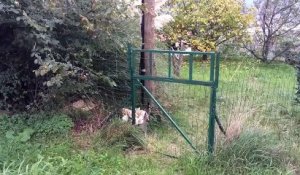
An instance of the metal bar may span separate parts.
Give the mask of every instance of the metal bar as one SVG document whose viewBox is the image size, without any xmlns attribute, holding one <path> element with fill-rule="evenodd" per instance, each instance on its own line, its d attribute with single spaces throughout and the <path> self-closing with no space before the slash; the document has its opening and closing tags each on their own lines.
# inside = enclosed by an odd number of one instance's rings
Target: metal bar
<svg viewBox="0 0 300 175">
<path fill-rule="evenodd" d="M 207 86 L 211 87 L 214 86 L 214 82 L 212 81 L 200 81 L 192 80 L 178 79 L 164 77 L 148 76 L 144 76 L 136 75 L 132 78 L 143 80 L 161 81 L 165 82 L 178 83 L 186 84 L 197 85 Z"/>
<path fill-rule="evenodd" d="M 198 153 L 199 153 L 195 146 L 192 143 L 184 131 L 182 130 L 181 129 L 172 118 L 171 116 L 155 98 L 148 90 L 146 87 L 142 86 L 141 82 L 140 84 L 143 89 L 144 89 L 146 93 L 154 102 L 160 109 L 164 114 L 166 117 L 172 124 L 181 135 L 192 148 Z"/>
<path fill-rule="evenodd" d="M 132 105 L 131 103 L 132 107 L 132 125 L 135 125 L 136 117 L 135 115 L 136 111 L 135 113 L 136 99 L 136 90 L 135 81 L 137 80 L 132 79 L 132 87 L 131 85 L 132 91 Z"/>
<path fill-rule="evenodd" d="M 189 80 L 191 80 L 192 82 L 193 76 L 192 78 L 193 74 L 193 54 L 190 54 L 189 59 Z"/>
<path fill-rule="evenodd" d="M 153 52 L 150 52 L 149 55 L 149 62 L 150 70 L 149 71 L 150 75 L 154 75 L 152 73 L 153 69 L 152 71 L 153 67 Z"/>
<path fill-rule="evenodd" d="M 220 62 L 220 53 L 217 53 L 216 60 L 216 67 L 215 72 L 216 70 L 215 75 L 215 84 L 216 88 L 218 88 L 219 80 L 219 76 Z"/>
<path fill-rule="evenodd" d="M 161 53 L 167 53 L 182 54 L 197 54 L 201 55 L 208 54 L 212 54 L 215 52 L 206 52 L 190 51 L 177 51 L 173 50 L 175 51 L 171 50 L 173 51 L 167 50 L 163 50 L 147 49 L 147 50 L 136 48 L 131 49 L 134 51 L 141 52 L 146 52 Z"/>
<path fill-rule="evenodd" d="M 168 53 L 168 77 L 171 78 L 171 73 L 172 69 L 171 62 L 172 61 L 171 57 L 171 53 Z"/>
<path fill-rule="evenodd" d="M 131 98 L 132 114 L 132 123 L 134 126 L 135 122 L 135 113 L 136 99 L 135 95 L 136 91 L 135 86 L 135 81 L 134 77 L 135 71 L 135 66 L 134 55 L 132 53 L 132 49 L 130 45 L 128 45 L 128 61 L 130 66 L 129 67 L 130 71 L 131 85 Z"/>
<path fill-rule="evenodd" d="M 209 120 L 208 137 L 208 149 L 209 153 L 213 153 L 214 148 L 215 130 L 215 110 L 216 96 L 216 92 L 215 83 L 213 83 L 213 86 L 211 87 L 210 102 Z M 214 82 L 214 81 L 215 77 L 215 54 L 210 54 L 211 59 L 210 60 L 210 81 Z"/>
<path fill-rule="evenodd" d="M 215 115 L 216 115 L 215 111 L 216 107 L 216 89 L 214 86 L 211 90 L 210 107 L 209 120 L 208 137 L 208 151 L 209 153 L 213 153 L 214 149 L 215 133 Z"/>
</svg>

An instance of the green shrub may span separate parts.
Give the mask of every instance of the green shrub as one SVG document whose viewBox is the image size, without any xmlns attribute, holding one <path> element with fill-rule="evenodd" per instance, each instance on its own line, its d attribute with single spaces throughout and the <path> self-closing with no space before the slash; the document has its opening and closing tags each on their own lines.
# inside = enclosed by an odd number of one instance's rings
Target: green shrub
<svg viewBox="0 0 300 175">
<path fill-rule="evenodd" d="M 128 87 L 128 81 L 126 47 L 126 43 L 137 43 L 139 38 L 138 31 L 138 18 L 133 17 L 129 18 L 131 14 L 129 2 L 116 0 L 107 1 L 88 1 L 84 0 L 72 1 L 55 1 L 51 0 L 39 1 L 32 1 L 26 0 L 21 2 L 8 0 L 2 0 L 0 3 L 0 61 L 0 109 L 19 111 L 28 109 L 35 110 L 41 109 L 46 110 L 49 106 L 58 104 L 63 100 L 68 100 L 85 95 L 96 96 L 100 98 L 106 93 L 106 89 L 113 91 L 117 84 L 121 86 Z"/>
<path fill-rule="evenodd" d="M 26 114 L 17 114 L 12 116 L 8 116 L 6 115 L 0 116 L 0 133 L 5 133 L 9 135 L 13 135 L 16 134 L 18 135 L 24 133 L 32 133 L 29 135 L 34 135 L 38 136 L 45 135 L 66 134 L 73 127 L 73 123 L 71 119 L 71 118 L 64 114 L 38 113 L 40 114 L 32 114 L 34 115 Z"/>
<path fill-rule="evenodd" d="M 46 143 L 51 137 L 60 138 L 68 133 L 73 125 L 72 120 L 67 116 L 63 114 L 38 113 L 40 114 L 29 115 L 31 114 L 18 114 L 11 116 L 4 115 L 0 116 L 0 133 L 3 137 L 0 138 L 0 166 L 9 160 L 14 160 L 18 163 L 22 160 L 22 156 L 26 156 L 31 157 L 30 155 L 34 155 L 40 153 L 42 144 Z"/>
</svg>

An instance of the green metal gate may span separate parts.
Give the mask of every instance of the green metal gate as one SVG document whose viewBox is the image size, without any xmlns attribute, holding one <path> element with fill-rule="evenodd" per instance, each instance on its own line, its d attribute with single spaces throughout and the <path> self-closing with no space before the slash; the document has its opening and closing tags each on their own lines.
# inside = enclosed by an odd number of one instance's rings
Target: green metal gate
<svg viewBox="0 0 300 175">
<path fill-rule="evenodd" d="M 218 53 L 212 52 L 191 52 L 181 51 L 159 50 L 144 50 L 130 47 L 129 45 L 128 50 L 128 59 L 130 72 L 131 82 L 131 103 L 133 118 L 133 124 L 135 121 L 135 109 L 137 106 L 137 93 L 141 88 L 144 92 L 152 101 L 170 122 L 179 133 L 190 146 L 197 152 L 200 152 L 190 137 L 186 134 L 185 130 L 178 125 L 178 122 L 175 121 L 173 116 L 165 109 L 161 103 L 140 81 L 167 82 L 177 84 L 183 84 L 197 86 L 201 86 L 206 87 L 210 89 L 208 94 L 209 103 L 208 108 L 208 135 L 207 139 L 208 149 L 209 152 L 213 152 L 214 148 L 215 136 L 215 128 L 216 106 L 216 95 L 218 86 L 220 57 Z M 151 65 L 155 60 L 158 68 L 156 75 L 155 73 L 154 75 L 152 69 L 149 74 L 143 75 L 139 75 L 139 56 L 142 52 L 147 55 L 147 58 Z M 183 63 L 186 68 L 187 72 L 186 77 L 182 76 L 177 77 L 173 73 L 174 69 L 172 65 L 175 58 L 174 55 L 181 55 L 183 58 Z M 200 79 L 195 78 L 196 66 L 195 62 L 204 58 L 207 58 L 203 60 L 208 67 L 209 74 L 207 74 L 208 78 Z M 162 63 L 165 63 L 163 67 L 161 67 Z M 164 59 L 164 61 L 160 60 Z"/>
</svg>

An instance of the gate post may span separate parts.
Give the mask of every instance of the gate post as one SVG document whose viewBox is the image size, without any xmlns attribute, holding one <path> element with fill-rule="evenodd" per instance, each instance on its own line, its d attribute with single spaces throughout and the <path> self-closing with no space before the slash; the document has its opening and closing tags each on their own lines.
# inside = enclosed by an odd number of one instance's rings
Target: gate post
<svg viewBox="0 0 300 175">
<path fill-rule="evenodd" d="M 213 84 L 211 87 L 210 104 L 209 119 L 208 138 L 208 149 L 209 153 L 213 153 L 214 149 L 215 133 L 215 124 L 216 106 L 216 92 L 217 84 L 215 80 L 215 60 L 216 58 L 215 53 L 211 53 L 213 54 L 210 54 L 211 58 L 210 67 L 210 81 L 214 83 Z M 218 77 L 218 74 L 217 75 Z"/>
<path fill-rule="evenodd" d="M 212 87 L 211 92 L 210 105 L 209 120 L 208 137 L 208 149 L 209 153 L 213 153 L 214 149 L 215 133 L 215 125 L 216 105 L 216 87 Z"/>
<path fill-rule="evenodd" d="M 134 57 L 132 52 L 132 48 L 130 44 L 128 46 L 128 58 L 129 68 L 130 76 L 131 84 L 130 82 L 131 88 L 131 104 L 132 110 L 131 108 L 132 112 L 132 125 L 136 124 L 135 123 L 135 114 L 136 98 L 135 94 L 136 92 L 136 85 L 134 77 L 135 71 L 135 64 Z"/>
</svg>

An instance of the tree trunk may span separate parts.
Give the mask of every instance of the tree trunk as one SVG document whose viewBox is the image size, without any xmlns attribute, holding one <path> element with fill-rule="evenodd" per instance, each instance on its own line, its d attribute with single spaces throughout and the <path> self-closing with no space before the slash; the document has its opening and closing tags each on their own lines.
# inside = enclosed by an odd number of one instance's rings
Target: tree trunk
<svg viewBox="0 0 300 175">
<path fill-rule="evenodd" d="M 142 44 L 141 49 L 144 49 L 145 38 L 144 34 L 145 36 L 145 12 L 146 11 L 142 10 L 141 28 L 141 32 Z M 144 76 L 146 72 L 145 65 L 145 53 L 143 52 L 139 53 L 141 54 L 140 61 L 140 75 Z M 145 104 L 145 93 L 143 89 L 141 89 L 141 104 Z M 145 86 L 145 81 L 143 80 L 141 80 L 142 85 Z M 142 5 L 143 5 L 145 0 L 142 0 Z"/>
<path fill-rule="evenodd" d="M 155 43 L 155 30 L 154 26 L 155 10 L 155 0 L 142 0 L 143 10 L 142 23 L 141 27 L 142 31 L 142 48 L 146 50 L 150 49 L 154 49 Z M 141 61 L 140 66 L 141 74 L 144 74 L 149 76 L 157 74 L 156 73 L 155 66 L 154 55 L 149 53 L 141 53 Z M 155 87 L 153 81 L 145 81 L 145 87 L 152 93 L 156 92 L 155 91 Z M 143 102 L 145 106 L 145 99 L 142 99 L 142 104 Z"/>
<path fill-rule="evenodd" d="M 173 59 L 172 57 L 173 71 L 174 75 L 178 77 L 180 76 L 181 69 L 182 65 L 183 55 L 181 54 L 174 54 Z M 179 45 L 176 49 L 177 50 L 183 50 L 183 42 L 184 41 L 180 40 Z"/>
</svg>

